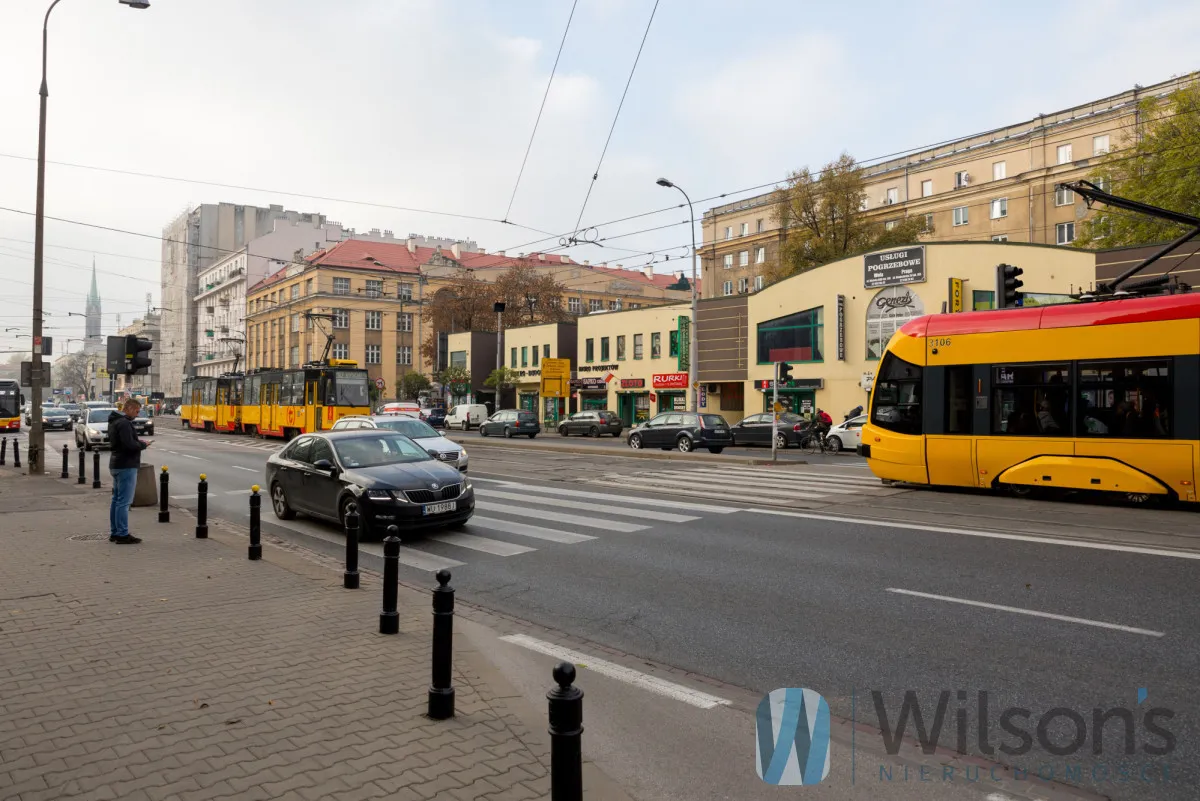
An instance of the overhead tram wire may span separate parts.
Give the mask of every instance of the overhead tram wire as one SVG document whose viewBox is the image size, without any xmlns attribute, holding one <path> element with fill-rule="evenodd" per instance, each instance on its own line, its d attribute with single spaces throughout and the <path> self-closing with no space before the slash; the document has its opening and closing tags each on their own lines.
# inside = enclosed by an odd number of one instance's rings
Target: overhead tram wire
<svg viewBox="0 0 1200 801">
<path fill-rule="evenodd" d="M 565 26 L 557 53 L 526 149 L 513 189 L 508 206 L 504 215 L 502 222 L 507 222 L 516 196 L 547 101 L 548 97 L 565 44 L 574 14 L 579 0 L 574 0 L 568 19 Z"/>
</svg>

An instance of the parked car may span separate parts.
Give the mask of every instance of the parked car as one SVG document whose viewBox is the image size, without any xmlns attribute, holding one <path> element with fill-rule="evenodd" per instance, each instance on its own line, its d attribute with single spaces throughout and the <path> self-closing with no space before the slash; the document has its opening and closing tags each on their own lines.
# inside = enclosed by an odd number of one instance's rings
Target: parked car
<svg viewBox="0 0 1200 801">
<path fill-rule="evenodd" d="M 457 466 L 462 473 L 468 470 L 468 456 L 466 450 L 456 443 L 444 437 L 426 422 L 404 415 L 381 415 L 379 416 L 347 416 L 340 419 L 332 426 L 333 431 L 372 429 L 377 429 L 393 431 L 408 437 L 433 456 L 443 462 Z"/>
<path fill-rule="evenodd" d="M 844 421 L 832 427 L 826 436 L 826 443 L 828 448 L 835 453 L 845 450 L 855 451 L 861 442 L 862 436 L 862 429 L 867 420 L 867 415 L 860 415 Z"/>
<path fill-rule="evenodd" d="M 704 447 L 714 454 L 722 452 L 732 441 L 731 429 L 721 415 L 684 412 L 668 412 L 660 414 L 630 429 L 628 443 L 631 448 L 658 447 L 665 451 L 675 448 L 682 452 L 690 452 L 699 447 Z"/>
<path fill-rule="evenodd" d="M 610 434 L 615 437 L 620 437 L 623 429 L 623 423 L 617 414 L 608 410 L 579 411 L 565 419 L 558 425 L 558 433 L 563 436 L 577 435 L 585 435 L 598 438 L 603 434 Z"/>
<path fill-rule="evenodd" d="M 74 429 L 75 433 L 74 437 L 76 446 L 88 451 L 96 449 L 109 447 L 108 432 L 108 423 L 110 415 L 119 410 L 111 407 L 95 407 L 87 409 L 86 416 Z"/>
<path fill-rule="evenodd" d="M 426 423 L 435 428 L 445 428 L 446 411 L 442 406 L 425 410 L 426 412 L 424 419 Z"/>
<path fill-rule="evenodd" d="M 149 407 L 143 407 L 139 412 L 138 416 L 132 421 L 135 429 L 135 433 L 141 435 L 154 436 L 154 425 L 152 411 Z"/>
<path fill-rule="evenodd" d="M 74 424 L 69 413 L 61 407 L 43 408 L 42 417 L 43 430 L 59 429 L 64 430 L 71 430 Z"/>
<path fill-rule="evenodd" d="M 466 431 L 473 427 L 480 427 L 488 418 L 487 406 L 481 404 L 457 404 L 447 412 L 445 419 L 445 427 L 449 429 L 454 428 Z"/>
<path fill-rule="evenodd" d="M 396 414 L 407 414 L 414 417 L 420 417 L 422 412 L 420 405 L 414 402 L 391 402 L 383 405 L 376 413 L 381 415 Z"/>
<path fill-rule="evenodd" d="M 47 403 L 43 403 L 41 409 L 42 417 L 45 418 L 47 412 L 53 411 L 58 408 L 53 404 Z M 24 414 L 25 418 L 25 423 L 27 426 L 32 425 L 32 409 L 27 407 Z"/>
<path fill-rule="evenodd" d="M 404 533 L 423 528 L 463 525 L 473 514 L 475 503 L 471 483 L 453 466 L 436 460 L 412 440 L 396 432 L 377 429 L 361 429 L 302 435 L 268 458 L 265 479 L 275 516 L 288 521 L 300 513 L 341 524 L 352 509 L 360 515 L 360 534 L 368 539 L 385 535 L 388 526 L 395 525 Z"/>
<path fill-rule="evenodd" d="M 73 424 L 78 421 L 82 411 L 80 405 L 75 403 L 70 403 L 68 404 L 64 404 L 60 407 L 70 415 Z"/>
<path fill-rule="evenodd" d="M 499 410 L 479 426 L 481 436 L 500 435 L 509 438 L 516 436 L 527 436 L 532 440 L 541 431 L 540 424 L 535 413 L 527 410 Z"/>
<path fill-rule="evenodd" d="M 773 426 L 772 413 L 768 413 L 749 415 L 738 423 L 731 426 L 732 444 L 771 447 L 771 430 L 776 430 L 777 448 L 784 449 L 791 447 L 799 447 L 804 434 L 805 422 L 801 416 L 791 413 L 780 413 L 777 427 Z"/>
</svg>

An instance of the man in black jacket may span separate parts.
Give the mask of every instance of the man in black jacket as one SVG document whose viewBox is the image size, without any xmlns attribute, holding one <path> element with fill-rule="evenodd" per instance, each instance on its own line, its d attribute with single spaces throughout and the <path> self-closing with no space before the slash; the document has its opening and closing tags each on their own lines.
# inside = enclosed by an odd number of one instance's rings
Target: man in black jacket
<svg viewBox="0 0 1200 801">
<path fill-rule="evenodd" d="M 111 448 L 109 470 L 112 477 L 112 499 L 110 507 L 110 541 L 119 544 L 138 544 L 141 539 L 129 533 L 129 510 L 134 497 L 141 452 L 148 444 L 138 439 L 132 421 L 138 415 L 141 405 L 137 400 L 130 399 L 125 402 L 122 411 L 112 411 L 108 423 L 108 436 Z"/>
</svg>

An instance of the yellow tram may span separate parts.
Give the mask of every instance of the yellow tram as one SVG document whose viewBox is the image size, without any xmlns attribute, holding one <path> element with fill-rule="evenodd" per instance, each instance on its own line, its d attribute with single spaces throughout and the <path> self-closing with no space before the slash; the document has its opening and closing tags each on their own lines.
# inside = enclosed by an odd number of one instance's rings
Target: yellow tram
<svg viewBox="0 0 1200 801">
<path fill-rule="evenodd" d="M 180 414 L 184 426 L 209 431 L 231 432 L 240 431 L 240 413 L 243 377 L 235 374 L 216 377 L 198 377 L 185 380 L 183 384 L 183 399 Z"/>
</svg>

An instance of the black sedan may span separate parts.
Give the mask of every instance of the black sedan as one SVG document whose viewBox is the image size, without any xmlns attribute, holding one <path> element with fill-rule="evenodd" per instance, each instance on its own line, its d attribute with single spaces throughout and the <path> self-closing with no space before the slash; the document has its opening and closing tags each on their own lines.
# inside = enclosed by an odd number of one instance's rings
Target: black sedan
<svg viewBox="0 0 1200 801">
<path fill-rule="evenodd" d="M 144 407 L 139 412 L 139 416 L 132 420 L 135 430 L 138 435 L 154 436 L 154 422 L 150 410 Z"/>
<path fill-rule="evenodd" d="M 532 440 L 541 430 L 537 416 L 534 412 L 523 410 L 499 410 L 480 425 L 479 434 L 484 437 L 495 435 L 511 438 L 515 436 L 527 436 Z"/>
<path fill-rule="evenodd" d="M 773 424 L 771 413 L 750 415 L 731 427 L 734 445 L 754 445 L 770 447 Z M 806 425 L 801 416 L 787 412 L 778 414 L 779 420 L 778 425 L 774 427 L 778 448 L 800 447 L 804 438 Z"/>
<path fill-rule="evenodd" d="M 408 437 L 382 429 L 361 429 L 300 436 L 267 460 L 266 483 L 275 515 L 287 521 L 299 513 L 343 524 L 348 511 L 355 510 L 360 516 L 362 537 L 385 537 L 387 526 L 396 525 L 402 535 L 423 528 L 463 525 L 473 514 L 475 505 L 472 485 L 454 466 L 437 461 Z"/>
<path fill-rule="evenodd" d="M 54 429 L 69 430 L 73 428 L 74 423 L 69 413 L 64 409 L 60 407 L 47 407 L 42 409 L 42 424 L 44 430 L 50 430 Z"/>
</svg>

